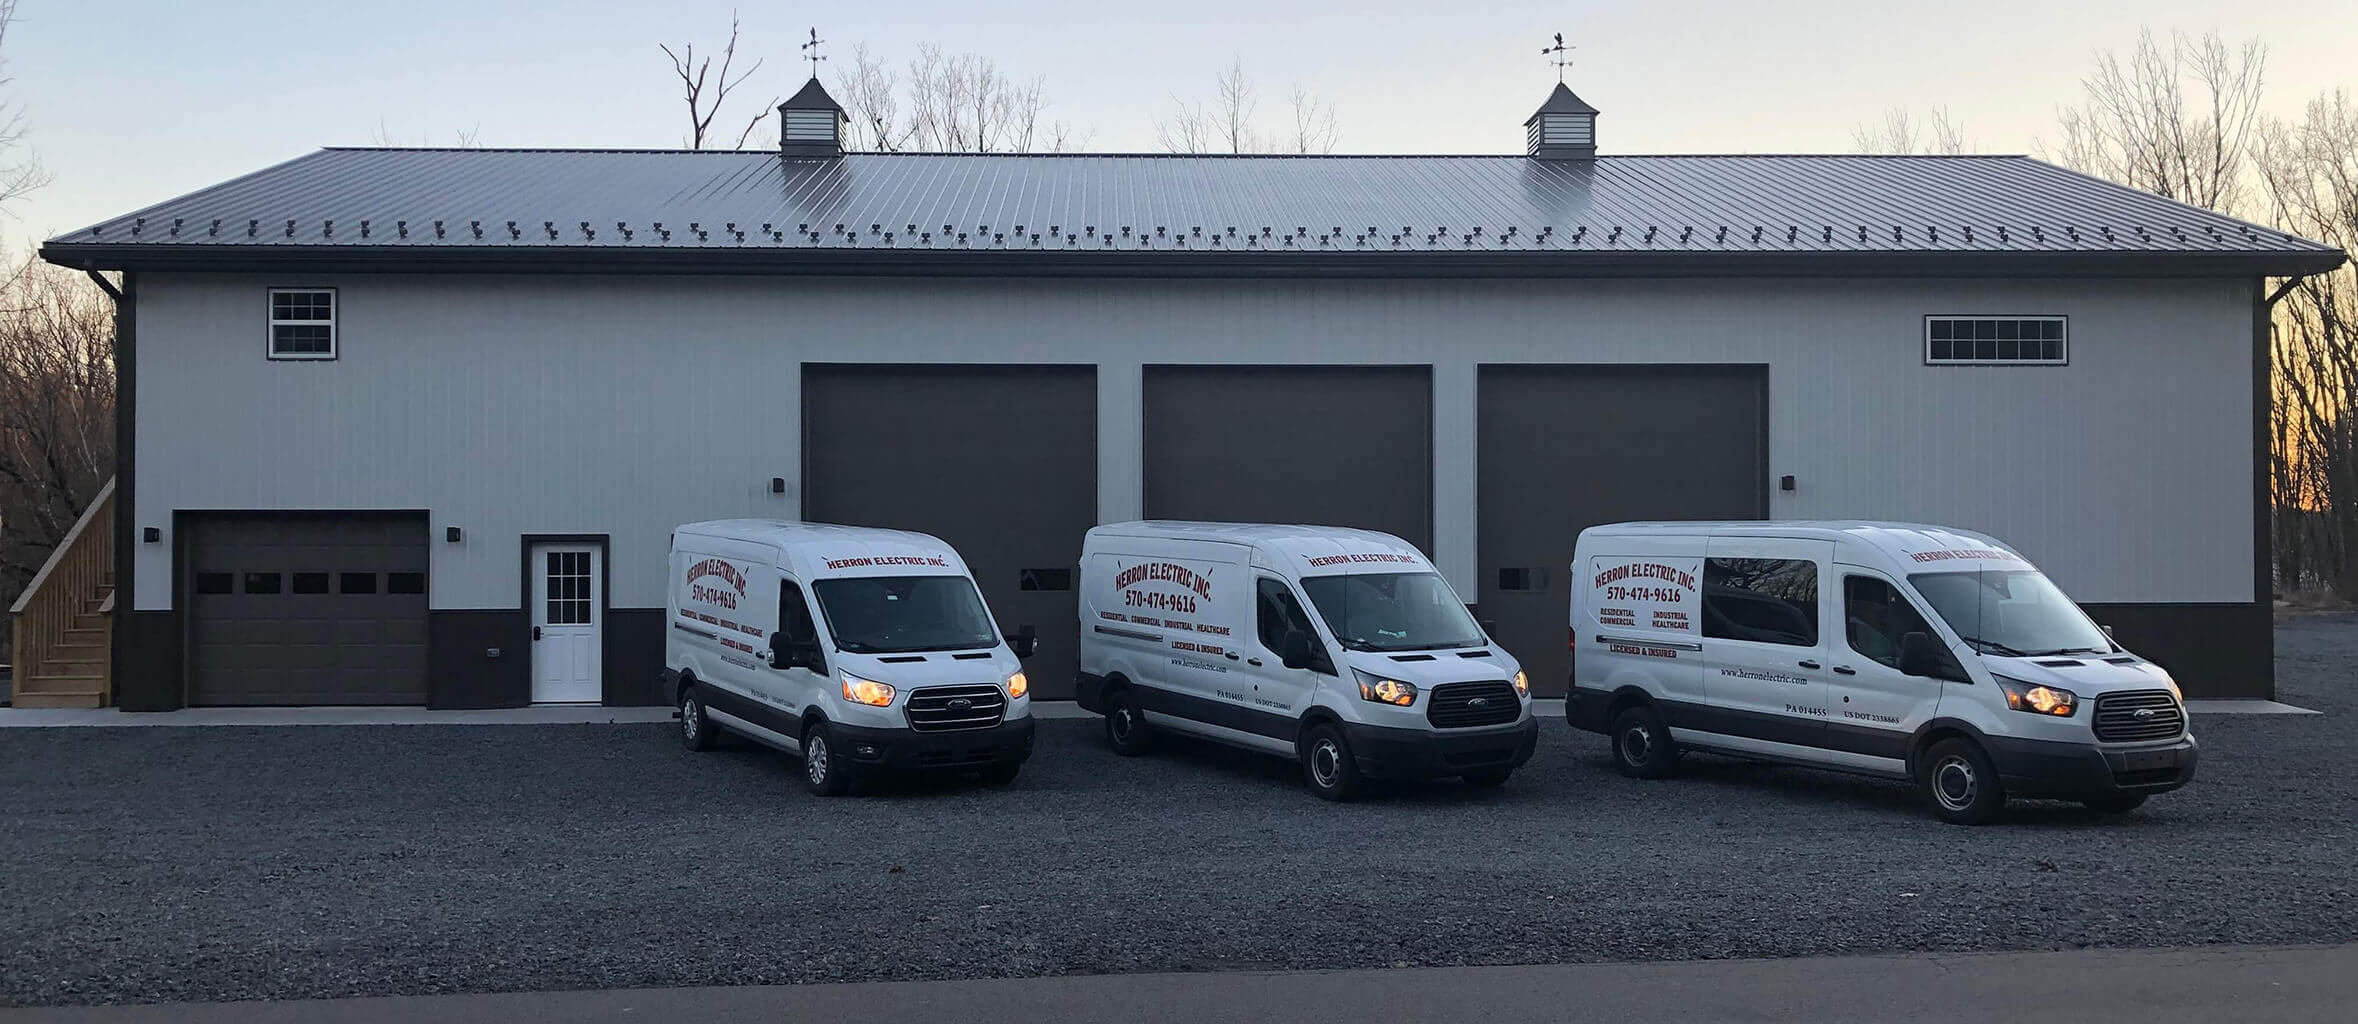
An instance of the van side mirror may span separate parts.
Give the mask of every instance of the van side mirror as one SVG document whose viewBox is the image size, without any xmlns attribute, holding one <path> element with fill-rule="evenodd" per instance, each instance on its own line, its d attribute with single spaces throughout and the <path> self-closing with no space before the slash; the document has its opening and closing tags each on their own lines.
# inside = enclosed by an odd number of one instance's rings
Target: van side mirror
<svg viewBox="0 0 2358 1024">
<path fill-rule="evenodd" d="M 821 674 L 826 672 L 825 660 L 816 642 L 812 641 L 797 643 L 781 631 L 771 633 L 766 661 L 771 668 L 783 670 L 798 667 L 804 667 Z"/>
<path fill-rule="evenodd" d="M 1291 630 L 1284 635 L 1280 655 L 1281 664 L 1288 669 L 1305 669 L 1313 667 L 1316 660 L 1312 643 L 1309 635 L 1299 630 Z"/>
<path fill-rule="evenodd" d="M 1482 630 L 1486 639 L 1495 638 L 1497 631 L 1497 621 L 1493 619 L 1480 619 L 1477 626 Z"/>
<path fill-rule="evenodd" d="M 1014 635 L 1007 640 L 1011 650 L 1019 660 L 1030 659 L 1037 651 L 1037 633 L 1034 626 L 1027 624 L 1020 627 Z"/>
<path fill-rule="evenodd" d="M 1959 674 L 1948 667 L 1948 661 L 1930 635 L 1921 631 L 1913 631 L 1902 635 L 1899 651 L 1899 669 L 1906 675 L 1938 679 L 1953 679 Z"/>
</svg>

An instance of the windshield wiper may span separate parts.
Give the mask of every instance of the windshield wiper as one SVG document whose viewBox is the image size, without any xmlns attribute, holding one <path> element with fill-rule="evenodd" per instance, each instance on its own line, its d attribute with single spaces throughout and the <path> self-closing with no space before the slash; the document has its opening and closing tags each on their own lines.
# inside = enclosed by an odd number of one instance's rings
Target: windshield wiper
<svg viewBox="0 0 2358 1024">
<path fill-rule="evenodd" d="M 1337 640 L 1346 650 L 1364 652 L 1378 652 L 1386 649 L 1364 640 L 1355 638 L 1341 637 Z"/>
<path fill-rule="evenodd" d="M 2109 649 L 2090 647 L 2064 647 L 2046 650 L 2027 652 L 2023 656 L 2039 657 L 2069 654 L 2101 654 L 2110 653 Z"/>
<path fill-rule="evenodd" d="M 1989 648 L 1991 652 L 2010 657 L 2029 657 L 2033 655 L 2002 644 L 1970 636 L 1963 636 L 1962 639 L 1969 644 Z"/>
</svg>

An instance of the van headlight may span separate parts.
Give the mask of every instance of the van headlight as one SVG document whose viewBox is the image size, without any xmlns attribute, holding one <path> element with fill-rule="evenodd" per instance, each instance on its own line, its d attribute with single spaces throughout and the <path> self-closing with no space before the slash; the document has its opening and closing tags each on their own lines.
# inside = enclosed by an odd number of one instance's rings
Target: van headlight
<svg viewBox="0 0 2358 1024">
<path fill-rule="evenodd" d="M 850 675 L 842 675 L 842 695 L 845 700 L 855 703 L 880 707 L 888 706 L 893 702 L 896 692 L 891 685 Z"/>
<path fill-rule="evenodd" d="M 1512 677 L 1512 684 L 1519 696 L 1527 699 L 1530 695 L 1527 673 L 1519 669 Z"/>
<path fill-rule="evenodd" d="M 2078 696 L 2071 691 L 1994 675 L 1993 679 L 2004 695 L 2010 709 L 2052 717 L 2071 717 L 2078 707 Z"/>
<path fill-rule="evenodd" d="M 1028 680 L 1024 672 L 1018 671 L 1006 677 L 1003 684 L 1005 693 L 1010 700 L 1024 698 L 1028 693 Z"/>
<path fill-rule="evenodd" d="M 1366 700 L 1401 707 L 1411 706 L 1416 699 L 1417 689 L 1413 684 L 1374 675 L 1355 669 L 1360 695 Z"/>
</svg>

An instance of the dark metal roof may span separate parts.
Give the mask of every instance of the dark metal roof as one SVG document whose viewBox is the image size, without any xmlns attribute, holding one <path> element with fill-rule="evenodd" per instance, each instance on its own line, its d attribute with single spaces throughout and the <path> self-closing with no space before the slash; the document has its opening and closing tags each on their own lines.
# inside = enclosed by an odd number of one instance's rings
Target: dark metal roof
<svg viewBox="0 0 2358 1024">
<path fill-rule="evenodd" d="M 795 94 L 780 104 L 780 109 L 823 109 L 841 112 L 842 108 L 823 87 L 818 78 L 814 76 Z"/>
<path fill-rule="evenodd" d="M 1598 110 L 1581 99 L 1564 84 L 1560 82 L 1549 96 L 1525 123 L 1527 125 L 1542 115 L 1554 113 L 1579 114 L 1598 114 Z"/>
<path fill-rule="evenodd" d="M 276 263 L 404 269 L 544 267 L 586 271 L 682 267 L 825 272 L 1034 272 L 1053 266 L 1082 272 L 1655 273 L 2306 273 L 2340 264 L 2338 249 L 2105 182 L 2026 157 L 1608 156 L 1589 161 L 1548 161 L 1516 156 L 1235 157 L 1231 156 L 857 154 L 801 160 L 766 152 L 384 149 L 327 149 L 48 241 L 42 254 L 75 267 L 205 269 Z"/>
</svg>

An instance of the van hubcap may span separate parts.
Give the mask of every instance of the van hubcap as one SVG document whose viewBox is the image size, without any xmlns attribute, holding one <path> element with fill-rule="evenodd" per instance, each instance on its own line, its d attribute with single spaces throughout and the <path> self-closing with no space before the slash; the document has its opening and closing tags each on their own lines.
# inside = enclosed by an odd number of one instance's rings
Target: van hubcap
<svg viewBox="0 0 2358 1024">
<path fill-rule="evenodd" d="M 686 740 L 693 742 L 697 739 L 701 730 L 701 707 L 692 697 L 682 701 L 680 717 L 683 735 Z"/>
<path fill-rule="evenodd" d="M 1313 747 L 1311 755 L 1311 767 L 1314 779 L 1322 787 L 1331 787 L 1339 775 L 1340 759 L 1340 751 L 1332 741 L 1322 741 Z"/>
<path fill-rule="evenodd" d="M 1972 765 L 1961 757 L 1952 757 L 1942 761 L 1935 767 L 1933 778 L 1935 795 L 1945 809 L 1957 812 L 1971 807 L 1977 793 L 1977 780 Z"/>
<path fill-rule="evenodd" d="M 825 738 L 815 733 L 806 740 L 805 749 L 806 772 L 810 781 L 815 785 L 825 785 L 829 771 L 829 752 Z"/>
<path fill-rule="evenodd" d="M 1653 744 L 1649 731 L 1644 726 L 1635 726 L 1624 732 L 1622 740 L 1623 759 L 1632 764 L 1642 765 L 1648 762 Z"/>
<path fill-rule="evenodd" d="M 1130 738 L 1135 724 L 1132 711 L 1128 706 L 1124 705 L 1116 709 L 1111 721 L 1113 731 L 1116 738 L 1125 741 Z"/>
</svg>

